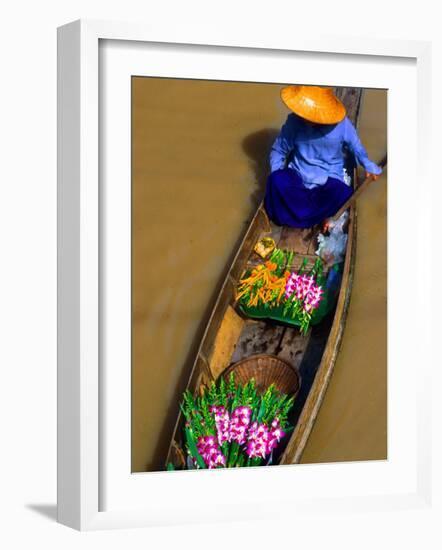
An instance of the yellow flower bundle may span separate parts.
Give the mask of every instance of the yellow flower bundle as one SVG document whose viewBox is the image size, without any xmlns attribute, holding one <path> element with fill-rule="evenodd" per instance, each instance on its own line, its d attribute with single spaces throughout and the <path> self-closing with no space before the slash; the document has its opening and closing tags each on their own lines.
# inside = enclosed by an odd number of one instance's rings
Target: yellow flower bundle
<svg viewBox="0 0 442 550">
<path fill-rule="evenodd" d="M 281 266 L 274 262 L 267 260 L 264 264 L 260 264 L 255 268 L 239 282 L 236 297 L 237 300 L 246 299 L 247 307 L 254 307 L 259 305 L 257 304 L 278 305 L 284 294 L 286 285 L 290 272 L 286 270 L 281 276 L 277 273 Z"/>
</svg>

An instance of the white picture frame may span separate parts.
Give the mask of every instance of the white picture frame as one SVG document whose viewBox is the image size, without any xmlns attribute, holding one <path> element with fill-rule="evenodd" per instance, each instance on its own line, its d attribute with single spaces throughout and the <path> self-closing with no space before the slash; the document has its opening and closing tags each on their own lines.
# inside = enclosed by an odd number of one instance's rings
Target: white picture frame
<svg viewBox="0 0 442 550">
<path fill-rule="evenodd" d="M 185 32 L 168 37 L 142 25 L 115 22 L 76 21 L 58 29 L 58 448 L 58 522 L 81 530 L 256 518 L 273 516 L 264 504 L 279 501 L 277 515 L 324 511 L 377 510 L 429 506 L 431 491 L 429 406 L 424 384 L 428 383 L 430 364 L 422 365 L 421 378 L 395 392 L 399 361 L 409 367 L 432 333 L 425 319 L 417 331 L 414 345 L 402 352 L 398 344 L 407 334 L 401 317 L 400 298 L 407 289 L 400 281 L 392 289 L 391 270 L 389 284 L 393 323 L 389 324 L 389 426 L 400 443 L 389 438 L 389 451 L 393 457 L 384 463 L 284 467 L 215 472 L 163 472 L 133 475 L 127 467 L 128 410 L 127 378 L 108 377 L 115 382 L 103 385 L 101 344 L 103 317 L 101 284 L 108 261 L 101 262 L 103 231 L 112 231 L 112 215 L 110 225 L 100 226 L 100 211 L 103 207 L 100 180 L 100 116 L 104 108 L 100 103 L 100 60 L 113 66 L 101 83 L 114 84 L 109 100 L 124 103 L 124 91 L 117 83 L 141 63 L 152 76 L 190 77 L 203 73 L 207 78 L 236 77 L 224 72 L 227 56 L 239 80 L 254 80 L 254 62 L 242 65 L 234 60 L 249 58 L 263 64 L 270 55 L 275 72 L 263 69 L 263 81 L 286 81 L 284 65 L 297 53 L 323 64 L 322 78 L 328 82 L 327 67 L 333 63 L 334 85 L 382 86 L 388 79 L 401 78 L 418 86 L 403 93 L 417 119 L 410 121 L 412 139 L 404 145 L 396 122 L 403 106 L 399 93 L 389 105 L 389 181 L 403 181 L 400 198 L 402 206 L 412 199 L 414 169 L 420 165 L 419 208 L 419 235 L 409 237 L 412 243 L 431 232 L 431 191 L 428 147 L 431 107 L 429 91 L 431 44 L 424 42 L 363 39 L 341 35 L 313 38 L 298 33 L 269 45 L 261 36 L 246 41 L 232 36 L 207 42 L 203 32 L 190 38 Z M 413 276 L 421 282 L 414 310 L 429 313 L 430 270 L 421 269 Z M 124 420 L 116 420 L 115 439 L 109 442 L 103 422 L 108 400 L 117 399 Z M 121 172 L 123 180 L 131 170 L 127 160 L 127 119 L 118 125 L 122 148 Z M 119 50 L 100 58 L 103 41 L 128 46 Z M 419 265 L 429 265 L 429 241 L 417 251 Z M 366 63 L 365 76 L 356 70 L 350 80 L 344 65 Z M 105 207 L 111 212 L 124 202 L 124 196 L 114 195 Z M 201 495 L 217 492 L 217 509 L 208 507 Z M 179 498 L 193 487 L 192 504 L 180 509 Z M 229 494 L 239 482 L 246 489 L 229 504 Z M 409 457 L 405 448 L 407 437 L 399 422 L 411 427 Z M 388 204 L 399 203 L 398 189 L 392 185 Z M 399 164 L 399 145 L 407 154 L 407 170 Z M 393 208 L 389 224 L 400 222 L 400 213 Z M 124 253 L 124 242 L 109 261 L 113 262 Z M 121 302 L 120 317 L 127 320 L 127 303 Z M 297 487 L 298 496 L 283 490 L 292 483 Z M 415 396 L 415 404 L 404 411 L 401 405 Z M 123 341 L 116 352 L 128 355 Z M 366 489 L 357 486 L 361 476 L 366 479 Z M 379 71 L 368 69 L 371 61 L 378 64 Z M 179 52 L 189 53 L 189 66 Z M 404 254 L 404 247 L 397 246 L 394 254 Z M 162 46 L 169 48 L 168 58 L 163 57 Z M 127 270 L 118 274 L 127 284 Z M 388 237 L 400 245 L 394 232 Z M 389 262 L 395 265 L 395 258 L 389 252 Z M 129 53 L 133 46 L 139 53 Z M 391 66 L 398 68 L 392 76 Z"/>
</svg>

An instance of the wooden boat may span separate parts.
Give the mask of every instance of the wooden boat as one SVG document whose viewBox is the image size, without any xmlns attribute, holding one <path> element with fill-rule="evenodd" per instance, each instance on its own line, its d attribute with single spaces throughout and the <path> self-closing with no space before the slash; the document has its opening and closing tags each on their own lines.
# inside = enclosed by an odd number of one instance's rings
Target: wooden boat
<svg viewBox="0 0 442 550">
<path fill-rule="evenodd" d="M 187 388 L 195 393 L 221 376 L 232 365 L 250 356 L 268 354 L 288 362 L 298 370 L 302 383 L 296 398 L 291 420 L 295 428 L 277 460 L 279 464 L 291 464 L 299 462 L 316 419 L 334 368 L 343 334 L 351 294 L 356 248 L 356 211 L 354 205 L 350 209 L 347 248 L 342 270 L 342 278 L 334 311 L 317 326 L 311 327 L 305 335 L 301 334 L 298 328 L 265 320 L 255 320 L 245 317 L 235 302 L 235 290 L 242 275 L 247 268 L 256 263 L 257 258 L 253 249 L 258 240 L 265 236 L 271 236 L 280 248 L 295 251 L 297 262 L 307 259 L 308 265 L 314 265 L 317 242 L 318 228 L 302 229 L 276 226 L 270 222 L 262 204 L 253 218 L 227 275 L 209 320 L 194 362 Z M 186 463 L 183 436 L 183 420 L 181 412 L 176 422 L 165 465 L 172 463 L 176 469 L 184 468 Z M 341 88 L 334 91 L 346 106 L 348 118 L 357 126 L 363 92 L 355 88 Z M 351 171 L 354 187 L 356 180 L 356 173 L 353 159 L 349 158 L 347 164 Z"/>
</svg>

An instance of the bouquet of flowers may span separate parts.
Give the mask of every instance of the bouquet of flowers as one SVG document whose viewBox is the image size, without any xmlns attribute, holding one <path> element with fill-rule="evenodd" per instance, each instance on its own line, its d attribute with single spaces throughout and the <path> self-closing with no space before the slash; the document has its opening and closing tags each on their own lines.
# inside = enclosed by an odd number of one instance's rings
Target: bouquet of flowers
<svg viewBox="0 0 442 550">
<path fill-rule="evenodd" d="M 293 252 L 286 252 L 280 249 L 275 249 L 269 260 L 246 272 L 240 281 L 237 290 L 236 298 L 246 311 L 252 308 L 260 308 L 268 311 L 281 308 L 281 317 L 295 321 L 300 327 L 301 332 L 306 333 L 310 325 L 313 314 L 320 304 L 324 296 L 323 286 L 324 282 L 322 263 L 319 257 L 312 268 L 308 273 L 305 271 L 307 262 L 305 258 L 297 272 L 290 272 L 294 256 Z"/>
<path fill-rule="evenodd" d="M 290 273 L 288 269 L 292 262 L 294 256 L 293 252 L 286 253 L 280 249 L 275 249 L 268 261 L 260 264 L 250 272 L 246 273 L 244 277 L 240 280 L 237 292 L 236 299 L 250 307 L 261 305 L 268 307 L 272 307 L 279 304 L 283 298 Z"/>
<path fill-rule="evenodd" d="M 287 280 L 284 297 L 285 298 L 284 309 L 284 315 L 299 319 L 301 331 L 305 333 L 310 325 L 312 314 L 318 307 L 322 299 L 324 292 L 321 286 L 317 284 L 315 277 L 319 275 L 317 270 L 321 264 L 316 263 L 312 271 L 309 275 L 302 273 L 302 266 L 298 273 L 291 273 Z"/>
<path fill-rule="evenodd" d="M 184 394 L 181 409 L 185 418 L 184 432 L 187 451 L 192 467 L 206 469 L 267 465 L 271 460 L 272 452 L 291 428 L 287 420 L 288 414 L 293 405 L 294 398 L 278 392 L 272 384 L 263 395 L 259 395 L 253 379 L 244 385 L 235 384 L 233 372 L 227 383 L 222 377 L 218 383 L 213 383 L 200 397 L 194 397 L 188 390 Z"/>
</svg>

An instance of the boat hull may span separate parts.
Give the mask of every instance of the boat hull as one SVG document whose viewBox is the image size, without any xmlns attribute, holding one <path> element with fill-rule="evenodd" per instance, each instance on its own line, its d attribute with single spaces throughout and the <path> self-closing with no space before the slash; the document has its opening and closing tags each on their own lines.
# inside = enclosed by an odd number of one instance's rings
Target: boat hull
<svg viewBox="0 0 442 550">
<path fill-rule="evenodd" d="M 356 248 L 357 215 L 355 206 L 350 207 L 349 215 L 347 247 L 342 269 L 342 280 L 335 307 L 317 327 L 310 328 L 306 334 L 301 334 L 297 327 L 288 327 L 276 320 L 252 320 L 245 316 L 235 299 L 236 289 L 242 274 L 258 260 L 253 250 L 258 240 L 265 236 L 271 236 L 280 248 L 296 251 L 296 261 L 313 264 L 316 258 L 315 253 L 319 228 L 310 229 L 280 228 L 270 223 L 262 203 L 252 220 L 229 270 L 206 327 L 189 379 L 187 389 L 196 394 L 207 387 L 235 363 L 256 354 L 266 354 L 277 356 L 293 365 L 298 371 L 303 384 L 295 402 L 294 423 L 295 427 L 279 459 L 278 464 L 292 464 L 299 463 L 318 414 L 334 369 L 344 331 L 350 299 L 353 280 Z M 176 468 L 186 468 L 186 461 L 183 437 L 183 419 L 180 413 L 175 425 L 165 465 L 172 464 Z M 346 103 L 348 115 L 356 125 L 361 101 L 361 90 L 343 89 L 341 99 Z M 353 184 L 356 180 L 356 171 L 353 171 Z"/>
</svg>

